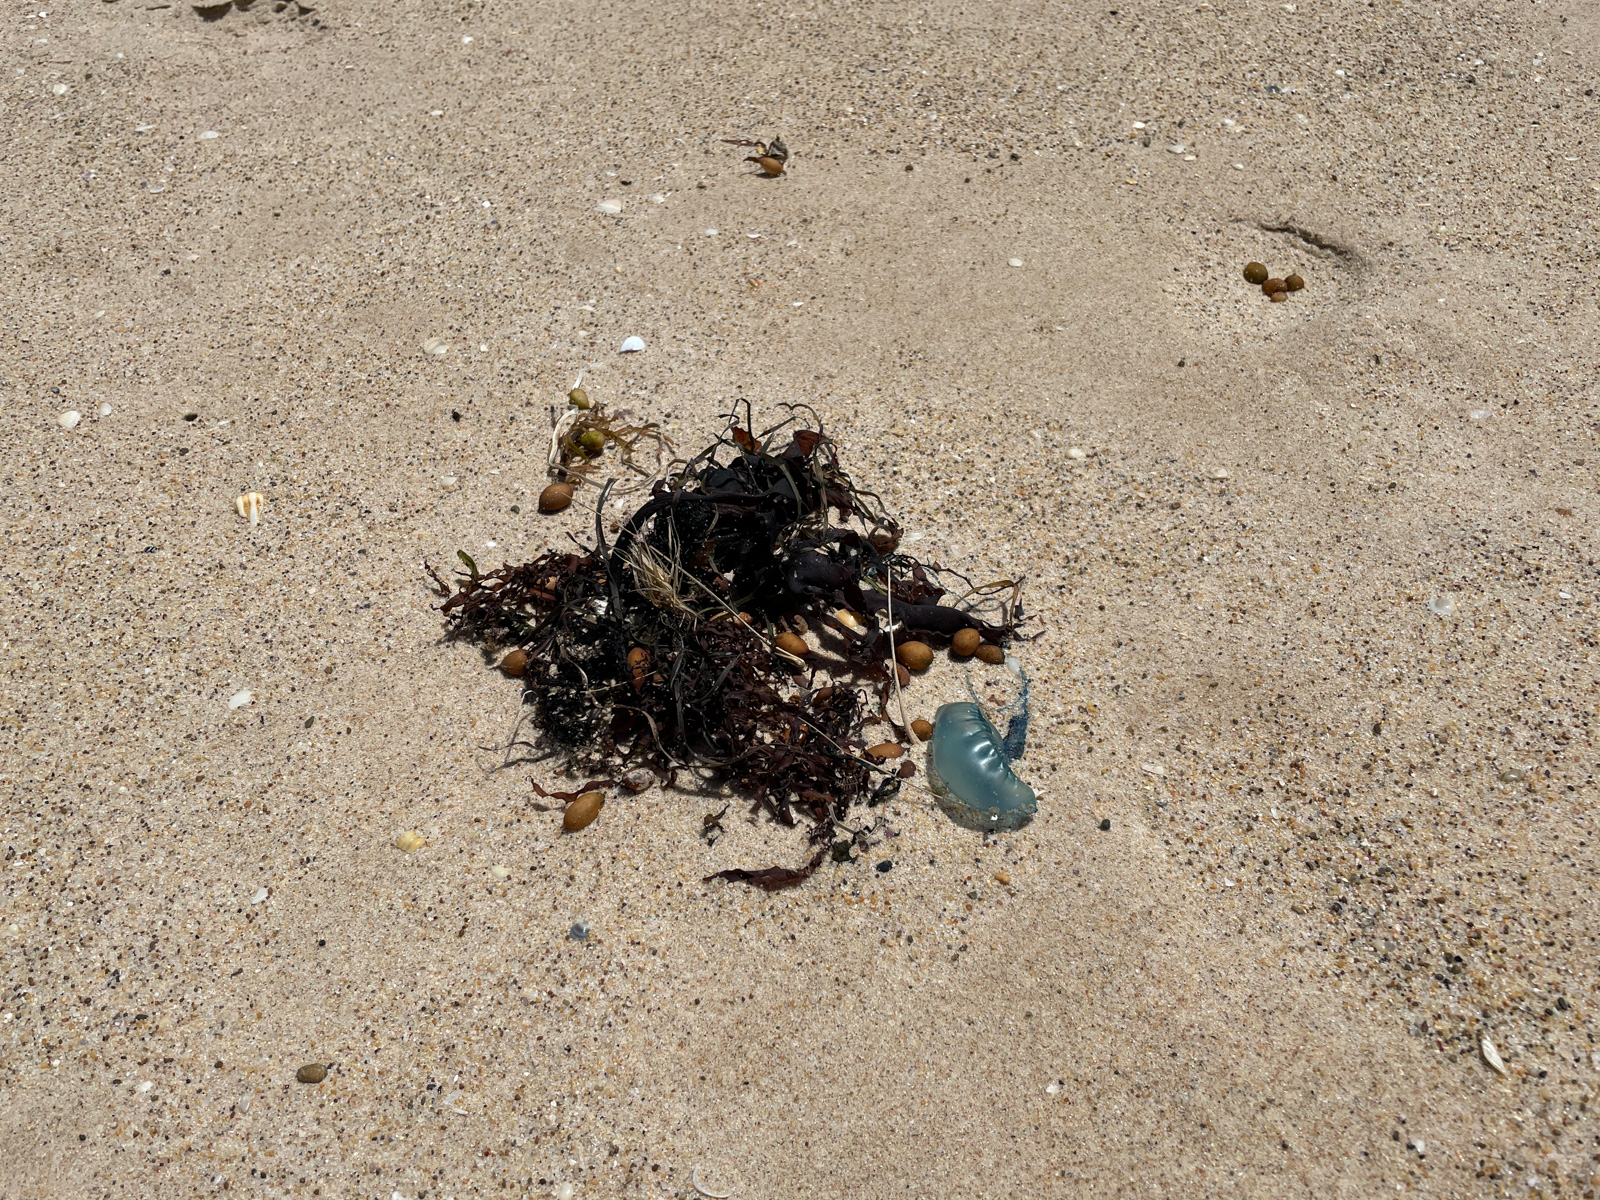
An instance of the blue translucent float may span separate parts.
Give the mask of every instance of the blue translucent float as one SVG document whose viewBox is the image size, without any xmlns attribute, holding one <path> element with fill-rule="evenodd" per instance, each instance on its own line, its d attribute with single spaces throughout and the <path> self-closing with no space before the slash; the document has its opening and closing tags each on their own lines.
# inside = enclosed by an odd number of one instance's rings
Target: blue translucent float
<svg viewBox="0 0 1600 1200">
<path fill-rule="evenodd" d="M 937 710 L 927 763 L 930 784 L 943 809 L 960 825 L 984 831 L 1017 829 L 1028 822 L 1037 811 L 1037 794 L 1011 771 L 1008 749 L 1020 758 L 1026 733 L 1026 685 L 1025 680 L 1021 713 L 1008 720 L 1008 738 L 1004 740 L 976 702 L 962 702 L 943 705 Z"/>
</svg>

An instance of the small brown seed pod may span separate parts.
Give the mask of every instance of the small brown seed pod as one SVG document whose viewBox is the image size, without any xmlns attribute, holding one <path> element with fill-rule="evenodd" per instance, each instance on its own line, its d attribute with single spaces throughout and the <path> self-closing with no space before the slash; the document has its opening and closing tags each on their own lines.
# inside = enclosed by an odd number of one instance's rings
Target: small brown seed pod
<svg viewBox="0 0 1600 1200">
<path fill-rule="evenodd" d="M 1269 299 L 1275 303 L 1282 303 L 1288 300 L 1288 291 L 1277 291 L 1269 294 Z"/>
<path fill-rule="evenodd" d="M 1251 261 L 1244 267 L 1244 278 L 1253 285 L 1261 285 L 1269 276 L 1269 271 L 1265 265 L 1256 261 Z"/>
<path fill-rule="evenodd" d="M 896 677 L 900 687 L 904 688 L 909 685 L 911 678 L 910 673 L 905 666 L 896 663 Z"/>
<path fill-rule="evenodd" d="M 777 648 L 797 657 L 803 657 L 809 653 L 810 648 L 804 639 L 798 635 L 790 632 L 783 632 L 778 634 L 774 640 Z"/>
<path fill-rule="evenodd" d="M 642 690 L 651 662 L 651 654 L 642 647 L 634 647 L 627 653 L 627 662 L 635 692 Z"/>
<path fill-rule="evenodd" d="M 586 391 L 580 387 L 574 387 L 568 394 L 569 403 L 574 407 L 584 411 L 592 408 L 592 403 Z"/>
<path fill-rule="evenodd" d="M 1270 278 L 1261 285 L 1263 292 L 1269 296 L 1276 292 L 1282 292 L 1287 290 L 1286 283 L 1283 279 L 1277 278 Z"/>
<path fill-rule="evenodd" d="M 879 760 L 890 760 L 901 757 L 903 749 L 899 744 L 892 742 L 885 742 L 867 748 L 866 752 L 869 756 Z"/>
<path fill-rule="evenodd" d="M 590 791 L 582 794 L 567 807 L 563 820 L 563 830 L 568 833 L 580 831 L 592 823 L 599 815 L 604 803 L 604 795 L 599 791 Z"/>
<path fill-rule="evenodd" d="M 933 725 L 925 719 L 918 718 L 912 721 L 910 727 L 912 732 L 920 741 L 925 742 L 930 740 L 934 732 Z"/>
<path fill-rule="evenodd" d="M 981 661 L 990 665 L 1002 665 L 1005 660 L 1005 653 L 1000 647 L 990 644 L 983 644 L 975 651 L 975 656 Z"/>
<path fill-rule="evenodd" d="M 1286 277 L 1284 281 L 1286 290 L 1292 292 L 1302 290 L 1305 286 L 1305 281 L 1297 272 Z"/>
<path fill-rule="evenodd" d="M 896 650 L 896 659 L 908 669 L 918 671 L 926 670 L 932 662 L 933 654 L 931 649 L 927 644 L 920 641 L 911 640 L 900 643 Z"/>
<path fill-rule="evenodd" d="M 833 697 L 835 690 L 831 687 L 824 687 L 816 692 L 812 699 L 812 706 L 819 709 L 826 707 Z"/>
<path fill-rule="evenodd" d="M 586 457 L 597 457 L 604 451 L 606 443 L 605 434 L 595 429 L 588 429 L 577 438 L 577 446 Z"/>
<path fill-rule="evenodd" d="M 499 663 L 499 670 L 508 677 L 521 678 L 526 672 L 527 655 L 520 647 L 508 653 Z"/>
<path fill-rule="evenodd" d="M 975 629 L 967 628 L 959 631 L 953 636 L 951 647 L 953 652 L 960 657 L 969 657 L 977 651 L 981 643 L 980 633 Z"/>
<path fill-rule="evenodd" d="M 560 512 L 570 505 L 575 491 L 570 483 L 552 483 L 541 492 L 539 499 L 539 508 L 541 512 L 548 514 Z"/>
<path fill-rule="evenodd" d="M 309 1063 L 299 1068 L 296 1073 L 296 1080 L 303 1084 L 319 1084 L 326 1078 L 327 1072 L 326 1065 L 319 1063 Z"/>
</svg>

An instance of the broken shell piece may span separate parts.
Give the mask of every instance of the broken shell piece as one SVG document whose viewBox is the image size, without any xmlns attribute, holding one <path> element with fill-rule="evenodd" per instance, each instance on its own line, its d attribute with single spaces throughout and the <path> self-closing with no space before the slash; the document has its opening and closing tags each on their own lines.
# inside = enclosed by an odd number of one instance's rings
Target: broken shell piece
<svg viewBox="0 0 1600 1200">
<path fill-rule="evenodd" d="M 1067 450 L 1067 457 L 1075 461 L 1080 461 L 1087 458 L 1087 452 L 1082 448 L 1074 445 Z"/>
<path fill-rule="evenodd" d="M 422 346 L 424 353 L 431 357 L 440 357 L 447 353 L 450 347 L 442 338 L 435 336 L 425 340 Z"/>
<path fill-rule="evenodd" d="M 81 414 L 76 410 L 67 410 L 58 416 L 57 421 L 60 426 L 65 429 L 70 430 L 76 427 L 79 423 L 81 419 Z"/>
<path fill-rule="evenodd" d="M 1507 1077 L 1508 1071 L 1492 1040 L 1486 1036 L 1480 1041 L 1480 1050 L 1485 1063 L 1500 1076 Z"/>
<path fill-rule="evenodd" d="M 268 887 L 262 886 L 257 889 L 252 895 L 250 899 L 250 904 L 259 904 L 265 901 L 268 897 L 270 893 Z"/>
<path fill-rule="evenodd" d="M 616 215 L 621 213 L 622 209 L 622 204 L 612 201 L 601 201 L 596 206 L 596 211 L 608 215 Z"/>
<path fill-rule="evenodd" d="M 1445 618 L 1449 617 L 1454 614 L 1456 606 L 1454 598 L 1448 595 L 1439 595 L 1432 598 L 1428 603 L 1429 610 L 1436 615 Z"/>
<path fill-rule="evenodd" d="M 236 710 L 250 704 L 254 699 L 253 694 L 250 690 L 246 689 L 237 692 L 230 697 L 228 704 L 229 710 Z"/>
<path fill-rule="evenodd" d="M 394 841 L 395 847 L 406 853 L 413 853 L 422 848 L 426 843 L 421 834 L 413 830 L 407 830 L 398 835 Z"/>
<path fill-rule="evenodd" d="M 620 781 L 624 788 L 633 793 L 640 793 L 649 788 L 655 781 L 655 774 L 647 768 L 637 768 L 628 772 L 621 777 Z"/>
<path fill-rule="evenodd" d="M 491 873 L 493 877 L 499 880 L 505 880 L 509 878 L 511 874 L 510 869 L 502 865 L 496 865 L 491 868 Z"/>
<path fill-rule="evenodd" d="M 247 492 L 236 498 L 236 510 L 239 516 L 249 518 L 252 526 L 258 525 L 260 521 L 260 512 L 265 499 L 264 495 L 258 492 Z"/>
<path fill-rule="evenodd" d="M 1226 468 L 1217 467 L 1209 471 L 1208 475 L 1210 479 L 1220 481 L 1230 478 L 1230 473 Z"/>
<path fill-rule="evenodd" d="M 700 1175 L 700 1168 L 697 1164 L 693 1169 L 691 1178 L 693 1186 L 696 1192 L 710 1200 L 726 1200 L 734 1194 L 730 1191 L 720 1192 L 713 1190 L 702 1181 Z"/>
<path fill-rule="evenodd" d="M 619 353 L 631 353 L 645 350 L 645 344 L 642 338 L 635 336 L 629 336 L 622 343 L 619 349 Z"/>
</svg>

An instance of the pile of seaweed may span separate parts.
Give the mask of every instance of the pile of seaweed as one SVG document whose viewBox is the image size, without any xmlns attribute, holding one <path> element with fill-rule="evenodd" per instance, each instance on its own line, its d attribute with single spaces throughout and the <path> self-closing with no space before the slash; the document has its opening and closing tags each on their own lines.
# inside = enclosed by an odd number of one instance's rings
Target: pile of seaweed
<svg viewBox="0 0 1600 1200">
<path fill-rule="evenodd" d="M 895 664 L 895 646 L 913 638 L 937 649 L 964 628 L 999 646 L 1011 638 L 1022 615 L 1014 583 L 976 588 L 955 572 L 922 563 L 900 550 L 901 530 L 874 493 L 853 483 L 819 418 L 805 406 L 785 406 L 787 419 L 759 433 L 751 432 L 748 405 L 713 443 L 654 483 L 648 499 L 606 539 L 606 485 L 595 507 L 594 546 L 548 552 L 531 562 L 481 574 L 469 557 L 453 588 L 433 571 L 450 635 L 494 651 L 521 650 L 525 698 L 544 746 L 568 758 L 569 771 L 625 772 L 646 767 L 672 783 L 680 771 L 712 772 L 786 826 L 808 820 L 815 853 L 803 868 L 720 873 L 771 889 L 799 883 L 817 868 L 853 806 L 883 803 L 915 772 L 911 763 L 881 762 L 866 753 L 865 725 L 885 721 L 909 744 L 895 690 L 910 677 Z"/>
</svg>

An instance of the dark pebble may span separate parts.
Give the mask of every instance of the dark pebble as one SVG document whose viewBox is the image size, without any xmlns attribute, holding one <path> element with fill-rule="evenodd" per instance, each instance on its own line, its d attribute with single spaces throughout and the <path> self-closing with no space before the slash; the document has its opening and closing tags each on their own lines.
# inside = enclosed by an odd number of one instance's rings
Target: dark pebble
<svg viewBox="0 0 1600 1200">
<path fill-rule="evenodd" d="M 880 873 L 888 873 L 893 867 L 892 861 L 888 860 L 884 860 L 876 864 L 875 869 Z"/>
<path fill-rule="evenodd" d="M 1099 828 L 1102 831 L 1109 831 L 1111 828 L 1111 822 L 1109 818 L 1105 818 L 1100 821 Z"/>
</svg>

